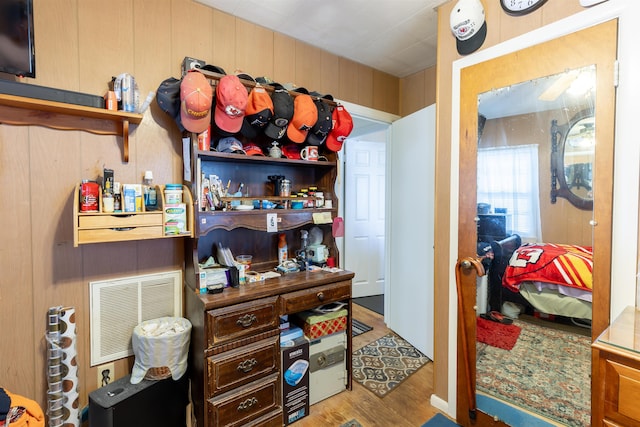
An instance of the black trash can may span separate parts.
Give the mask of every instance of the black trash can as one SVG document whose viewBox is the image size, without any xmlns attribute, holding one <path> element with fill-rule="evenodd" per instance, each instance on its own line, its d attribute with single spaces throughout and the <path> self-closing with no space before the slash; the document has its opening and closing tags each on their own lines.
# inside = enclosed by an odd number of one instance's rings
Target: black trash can
<svg viewBox="0 0 640 427">
<path fill-rule="evenodd" d="M 135 385 L 130 383 L 130 374 L 94 391 L 89 394 L 89 427 L 138 427 L 143 426 L 166 427 L 175 427 L 186 426 L 186 408 L 188 404 L 188 390 L 189 384 L 188 375 L 184 374 L 178 381 L 169 378 L 161 380 L 143 380 Z"/>
</svg>

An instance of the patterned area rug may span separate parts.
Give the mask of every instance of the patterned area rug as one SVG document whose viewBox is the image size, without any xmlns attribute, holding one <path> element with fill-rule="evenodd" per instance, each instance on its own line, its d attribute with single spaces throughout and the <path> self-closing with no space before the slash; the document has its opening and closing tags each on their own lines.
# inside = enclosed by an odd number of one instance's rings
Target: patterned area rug
<svg viewBox="0 0 640 427">
<path fill-rule="evenodd" d="M 567 426 L 588 426 L 590 422 L 590 377 L 591 363 L 590 338 L 572 333 L 546 328 L 518 320 L 513 323 L 521 328 L 520 336 L 512 350 L 505 350 L 477 342 L 477 389 L 485 393 Z"/>
<path fill-rule="evenodd" d="M 367 345 L 353 352 L 353 379 L 380 397 L 384 397 L 398 385 L 430 360 L 405 340 L 394 334 L 390 333 Z"/>
<path fill-rule="evenodd" d="M 355 419 L 353 419 L 341 425 L 340 427 L 362 427 L 362 425 Z"/>
</svg>

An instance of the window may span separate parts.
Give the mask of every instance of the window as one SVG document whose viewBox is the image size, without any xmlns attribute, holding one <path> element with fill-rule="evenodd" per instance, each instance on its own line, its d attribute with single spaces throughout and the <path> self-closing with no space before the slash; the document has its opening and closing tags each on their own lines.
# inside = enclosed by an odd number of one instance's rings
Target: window
<svg viewBox="0 0 640 427">
<path fill-rule="evenodd" d="M 539 195 L 538 162 L 538 145 L 522 145 L 521 146 L 479 149 L 478 153 L 477 202 L 490 204 L 495 212 L 496 207 L 506 209 L 506 213 L 511 215 L 512 233 L 519 234 L 524 240 L 542 241 L 541 228 Z"/>
</svg>

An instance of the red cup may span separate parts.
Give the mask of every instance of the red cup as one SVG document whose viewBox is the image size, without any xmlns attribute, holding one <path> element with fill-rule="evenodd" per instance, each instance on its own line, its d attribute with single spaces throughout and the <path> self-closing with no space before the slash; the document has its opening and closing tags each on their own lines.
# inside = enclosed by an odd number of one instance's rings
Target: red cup
<svg viewBox="0 0 640 427">
<path fill-rule="evenodd" d="M 332 268 L 336 266 L 335 262 L 335 258 L 333 257 L 328 257 L 326 261 L 327 267 L 331 267 Z"/>
</svg>

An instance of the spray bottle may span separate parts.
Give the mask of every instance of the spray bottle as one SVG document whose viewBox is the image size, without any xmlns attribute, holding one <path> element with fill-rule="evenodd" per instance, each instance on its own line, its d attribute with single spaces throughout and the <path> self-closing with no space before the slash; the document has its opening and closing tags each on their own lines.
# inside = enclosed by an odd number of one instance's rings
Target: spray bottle
<svg viewBox="0 0 640 427">
<path fill-rule="evenodd" d="M 288 249 L 286 240 L 286 236 L 283 232 L 279 234 L 278 249 L 278 263 L 281 264 L 288 259 Z"/>
</svg>

